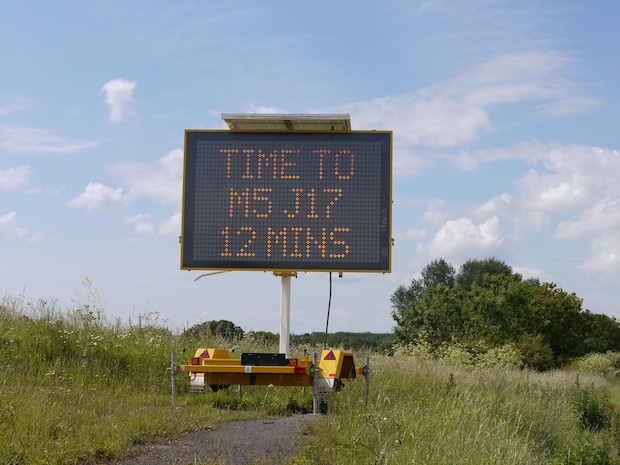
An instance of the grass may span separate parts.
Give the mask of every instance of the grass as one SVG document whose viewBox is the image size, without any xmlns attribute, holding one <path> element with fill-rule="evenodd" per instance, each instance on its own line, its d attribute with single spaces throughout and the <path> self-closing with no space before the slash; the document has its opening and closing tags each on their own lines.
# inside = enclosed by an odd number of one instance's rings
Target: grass
<svg viewBox="0 0 620 465">
<path fill-rule="evenodd" d="M 0 464 L 94 464 L 124 456 L 134 444 L 152 442 L 188 431 L 213 427 L 226 420 L 285 415 L 312 407 L 310 389 L 304 397 L 298 388 L 245 387 L 240 397 L 233 387 L 229 391 L 188 396 L 187 379 L 179 375 L 176 408 L 172 407 L 170 384 L 170 354 L 186 347 L 191 355 L 197 346 L 236 347 L 236 352 L 278 350 L 250 337 L 234 342 L 211 339 L 189 340 L 159 325 L 156 315 L 142 315 L 136 323 L 108 322 L 96 304 L 64 308 L 54 301 L 27 302 L 22 299 L 5 298 L 0 307 Z M 365 403 L 365 383 L 361 380 L 349 382 L 343 391 L 322 401 L 327 418 L 308 426 L 308 439 L 291 464 L 504 464 L 595 465 L 618 464 L 618 420 L 613 405 L 620 394 L 619 384 L 613 377 L 574 371 L 534 372 L 509 369 L 458 367 L 434 360 L 403 356 L 390 357 L 371 354 L 371 388 L 368 407 Z M 304 347 L 294 347 L 292 353 L 301 353 Z"/>
<path fill-rule="evenodd" d="M 362 383 L 356 383 L 329 400 L 327 422 L 312 424 L 312 440 L 295 460 L 294 464 L 519 464 L 584 464 L 599 465 L 620 463 L 617 456 L 618 438 L 617 419 L 605 393 L 600 377 L 581 373 L 557 372 L 541 373 L 514 370 L 458 368 L 435 361 L 375 356 L 373 360 L 372 386 L 369 406 L 365 407 Z M 589 421 L 601 428 L 584 427 L 583 414 L 588 415 Z"/>
<path fill-rule="evenodd" d="M 155 317 L 147 315 L 140 318 L 138 324 L 124 324 L 105 321 L 103 314 L 83 306 L 76 309 L 62 309 L 55 301 L 39 301 L 34 304 L 6 298 L 0 306 L 0 355 L 2 362 L 0 369 L 0 463 L 8 465 L 98 463 L 124 455 L 136 444 L 154 441 L 188 431 L 213 427 L 226 420 L 289 414 L 297 408 L 311 408 L 311 397 L 302 398 L 300 390 L 282 390 L 276 395 L 266 388 L 245 389 L 241 398 L 235 392 L 204 396 L 178 395 L 176 405 L 172 408 L 170 360 L 172 351 L 181 352 L 183 347 L 195 347 L 202 345 L 225 346 L 231 342 L 212 340 L 192 341 L 176 335 L 156 324 Z M 178 376 L 178 393 L 187 393 L 187 378 Z M 245 350 L 246 343 L 251 343 L 255 349 L 261 349 L 260 341 L 238 341 L 239 350 Z"/>
</svg>

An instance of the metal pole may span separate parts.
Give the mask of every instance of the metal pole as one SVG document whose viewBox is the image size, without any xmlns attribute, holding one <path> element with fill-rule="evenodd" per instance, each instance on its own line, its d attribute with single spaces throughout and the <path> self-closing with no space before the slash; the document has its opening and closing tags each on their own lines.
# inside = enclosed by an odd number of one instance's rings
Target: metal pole
<svg viewBox="0 0 620 465">
<path fill-rule="evenodd" d="M 176 372 L 175 368 L 176 364 L 176 353 L 172 351 L 171 358 L 171 374 L 172 406 L 175 407 L 176 405 Z"/>
<path fill-rule="evenodd" d="M 289 357 L 290 345 L 290 311 L 291 289 L 291 274 L 283 274 L 281 277 L 281 310 L 280 333 L 280 339 L 279 352 L 285 354 L 287 358 Z"/>
<path fill-rule="evenodd" d="M 318 357 L 316 351 L 313 355 L 313 363 L 312 367 L 313 371 L 312 373 L 313 377 L 313 414 L 317 415 L 318 405 L 318 388 L 317 384 L 318 376 Z"/>
<path fill-rule="evenodd" d="M 366 408 L 368 405 L 369 396 L 370 384 L 370 356 L 367 355 L 366 360 L 365 374 L 366 380 Z"/>
</svg>

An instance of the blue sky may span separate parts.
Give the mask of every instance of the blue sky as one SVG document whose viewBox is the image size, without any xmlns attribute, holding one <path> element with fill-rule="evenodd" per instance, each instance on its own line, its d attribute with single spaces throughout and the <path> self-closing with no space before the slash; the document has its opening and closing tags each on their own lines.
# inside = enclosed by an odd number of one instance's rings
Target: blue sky
<svg viewBox="0 0 620 465">
<path fill-rule="evenodd" d="M 394 131 L 393 226 L 394 245 L 391 274 L 346 274 L 333 280 L 330 325 L 332 331 L 390 331 L 393 325 L 389 298 L 398 285 L 410 283 L 432 259 L 445 258 L 457 268 L 468 259 L 497 257 L 525 276 L 550 281 L 582 298 L 584 309 L 620 317 L 620 152 L 619 109 L 620 42 L 617 38 L 618 1 L 458 0 L 267 2 L 149 1 L 49 2 L 35 0 L 0 4 L 0 295 L 30 302 L 55 299 L 66 308 L 87 300 L 83 278 L 88 276 L 109 318 L 134 321 L 146 313 L 177 330 L 211 319 L 228 319 L 248 330 L 279 331 L 281 282 L 269 272 L 231 272 L 193 281 L 201 273 L 179 270 L 184 129 L 225 129 L 221 113 L 349 113 L 353 129 Z M 295 333 L 325 330 L 330 278 L 326 273 L 303 273 L 291 282 L 291 330 Z"/>
</svg>

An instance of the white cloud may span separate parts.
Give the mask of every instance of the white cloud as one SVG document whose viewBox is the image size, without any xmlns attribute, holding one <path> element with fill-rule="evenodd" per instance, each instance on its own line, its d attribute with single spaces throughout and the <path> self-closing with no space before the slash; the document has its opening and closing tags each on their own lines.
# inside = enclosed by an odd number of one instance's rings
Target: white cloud
<svg viewBox="0 0 620 465">
<path fill-rule="evenodd" d="M 567 97 L 552 102 L 540 105 L 534 112 L 533 114 L 539 116 L 562 117 L 582 113 L 603 105 L 602 101 L 594 98 L 576 97 Z"/>
<path fill-rule="evenodd" d="M 532 230 L 541 231 L 549 229 L 554 240 L 588 241 L 592 244 L 589 255 L 583 259 L 580 268 L 601 275 L 613 271 L 620 271 L 620 242 L 617 232 L 620 228 L 620 176 L 620 151 L 579 145 L 523 144 L 512 149 L 490 150 L 468 154 L 479 162 L 497 162 L 513 160 L 524 160 L 530 167 L 509 189 L 517 188 L 517 193 L 501 193 L 473 211 L 474 218 L 483 218 L 493 215 L 506 219 L 513 225 L 512 241 L 523 241 Z"/>
<path fill-rule="evenodd" d="M 416 153 L 408 146 L 395 141 L 393 149 L 393 153 L 398 154 L 393 160 L 393 176 L 396 178 L 405 178 L 423 173 L 432 163 L 430 159 L 427 157 L 420 156 Z"/>
<path fill-rule="evenodd" d="M 27 240 L 29 242 L 39 242 L 51 240 L 51 239 L 46 233 L 33 233 L 27 228 L 22 227 L 17 225 L 17 216 L 16 212 L 10 212 L 0 217 L 0 237 L 15 237 Z"/>
<path fill-rule="evenodd" d="M 503 54 L 487 61 L 481 65 L 455 79 L 413 92 L 358 102 L 327 110 L 349 113 L 357 129 L 393 129 L 398 142 L 409 145 L 454 146 L 476 140 L 480 132 L 494 130 L 489 114 L 489 110 L 496 106 L 524 103 L 532 103 L 530 113 L 544 114 L 548 116 L 558 116 L 586 110 L 599 103 L 595 100 L 573 95 L 575 86 L 569 81 L 562 77 L 569 62 L 563 55 L 555 52 L 523 52 Z M 459 161 L 466 170 L 475 168 L 475 159 L 461 156 Z M 547 106 L 547 111 L 540 111 L 543 105 Z"/>
<path fill-rule="evenodd" d="M 521 52 L 504 54 L 491 59 L 457 79 L 445 92 L 449 95 L 462 95 L 464 100 L 480 106 L 513 103 L 525 101 L 555 100 L 567 97 L 572 86 L 569 82 L 559 76 L 569 63 L 562 54 L 555 52 L 544 52 Z"/>
<path fill-rule="evenodd" d="M 541 270 L 536 268 L 522 267 L 514 266 L 516 267 L 512 267 L 513 272 L 517 273 L 521 275 L 523 279 L 528 279 L 532 278 L 534 279 L 538 279 L 542 282 L 552 282 L 553 278 L 548 274 Z"/>
<path fill-rule="evenodd" d="M 467 153 L 467 166 L 477 166 L 481 163 L 499 162 L 523 159 L 526 172 L 511 185 L 506 186 L 507 191 L 516 188 L 518 192 L 509 194 L 505 191 L 477 209 L 483 214 L 496 214 L 509 219 L 522 230 L 533 228 L 539 230 L 544 226 L 553 225 L 554 219 L 558 221 L 554 237 L 558 239 L 575 239 L 611 230 L 620 226 L 620 185 L 617 181 L 620 177 L 620 151 L 584 146 L 533 143 L 507 149 L 489 150 Z M 447 158 L 458 166 L 464 167 L 456 156 Z"/>
<path fill-rule="evenodd" d="M 472 105 L 460 99 L 450 98 L 443 95 L 427 95 L 423 92 L 377 98 L 369 101 L 360 102 L 344 106 L 342 110 L 351 114 L 356 128 L 370 130 L 375 129 L 379 130 L 389 128 L 402 140 L 409 145 L 451 146 L 477 139 L 478 130 L 491 128 L 487 113 L 481 107 Z"/>
<path fill-rule="evenodd" d="M 553 237 L 563 239 L 574 239 L 594 235 L 605 234 L 617 228 L 620 224 L 620 186 L 617 181 L 620 177 L 620 152 L 593 147 L 570 145 L 568 146 L 552 146 L 545 149 L 537 145 L 536 158 L 542 168 L 529 170 L 517 183 L 520 191 L 518 202 L 522 211 L 542 214 L 548 217 L 552 213 L 561 213 L 571 218 L 561 219 Z"/>
<path fill-rule="evenodd" d="M 18 215 L 14 212 L 10 212 L 0 217 L 0 236 L 15 236 L 22 237 L 28 235 L 28 229 L 18 227 L 16 219 Z"/>
<path fill-rule="evenodd" d="M 150 214 L 139 214 L 125 219 L 125 223 L 134 224 L 134 231 L 138 234 L 143 234 L 150 235 L 154 233 L 155 228 L 150 220 L 151 216 Z"/>
<path fill-rule="evenodd" d="M 172 236 L 181 236 L 181 212 L 176 213 L 160 226 L 159 230 L 159 234 L 163 235 Z"/>
<path fill-rule="evenodd" d="M 475 152 L 461 151 L 456 155 L 441 155 L 440 157 L 449 161 L 458 168 L 464 171 L 476 171 L 482 163 L 488 163 L 500 161 L 515 160 L 522 160 L 528 163 L 535 164 L 541 161 L 544 156 L 543 154 L 549 151 L 549 146 L 545 146 L 541 144 L 529 143 L 503 149 L 480 150 Z"/>
<path fill-rule="evenodd" d="M 9 125 L 0 125 L 0 148 L 10 153 L 20 154 L 23 153 L 56 153 L 65 154 L 74 153 L 86 149 L 99 146 L 99 142 L 86 140 L 70 139 L 65 137 L 59 136 L 52 132 L 47 130 Z"/>
<path fill-rule="evenodd" d="M 587 235 L 600 233 L 600 232 L 617 230 L 620 226 L 620 198 L 604 198 L 596 200 L 591 206 L 581 211 L 576 219 L 561 222 L 557 227 L 554 237 L 560 239 L 573 239 L 583 237 Z"/>
<path fill-rule="evenodd" d="M 477 224 L 469 218 L 464 217 L 448 221 L 436 232 L 431 242 L 427 244 L 421 244 L 418 249 L 427 252 L 429 257 L 441 257 L 460 260 L 482 255 L 492 255 L 503 244 L 504 240 L 501 231 L 499 218 L 495 216 Z"/>
<path fill-rule="evenodd" d="M 0 115 L 7 115 L 20 110 L 27 108 L 30 104 L 30 100 L 22 98 L 15 98 L 11 103 L 0 105 Z"/>
<path fill-rule="evenodd" d="M 510 206 L 512 202 L 512 196 L 506 193 L 503 193 L 493 198 L 477 209 L 477 213 L 483 215 L 495 214 L 499 212 L 505 212 Z"/>
<path fill-rule="evenodd" d="M 449 219 L 448 215 L 445 210 L 447 206 L 447 201 L 440 199 L 434 199 L 429 202 L 427 210 L 423 215 L 424 221 L 432 225 L 438 226 L 442 224 Z"/>
<path fill-rule="evenodd" d="M 473 216 L 476 218 L 487 218 L 494 215 L 507 220 L 512 226 L 511 240 L 518 242 L 527 238 L 532 231 L 540 231 L 549 226 L 551 220 L 546 211 L 542 211 L 530 208 L 532 205 L 518 197 L 514 197 L 506 192 L 494 197 L 482 205 L 473 210 Z"/>
<path fill-rule="evenodd" d="M 401 242 L 419 242 L 424 240 L 428 237 L 428 232 L 424 229 L 410 228 L 404 231 L 393 231 L 394 245 L 397 246 L 401 244 Z"/>
<path fill-rule="evenodd" d="M 9 168 L 4 170 L 0 169 L 0 190 L 15 190 L 21 188 L 29 182 L 32 173 L 28 165 L 21 165 L 16 168 Z"/>
<path fill-rule="evenodd" d="M 133 95 L 135 89 L 137 85 L 137 81 L 132 81 L 121 78 L 117 78 L 109 81 L 102 86 L 101 90 L 105 95 L 105 103 L 109 106 L 110 112 L 109 117 L 109 121 L 115 123 L 124 121 L 129 118 L 133 118 L 137 115 L 131 106 L 135 101 Z"/>
<path fill-rule="evenodd" d="M 97 182 L 90 182 L 83 193 L 73 199 L 69 202 L 68 206 L 74 208 L 82 208 L 91 211 L 99 209 L 105 209 L 114 208 L 123 205 L 125 202 L 123 195 L 122 188 L 114 189 Z"/>
<path fill-rule="evenodd" d="M 175 149 L 152 164 L 134 163 L 119 164 L 112 167 L 111 172 L 120 176 L 127 187 L 127 196 L 132 199 L 140 197 L 145 197 L 166 205 L 180 205 L 182 189 L 183 159 L 183 149 Z"/>
<path fill-rule="evenodd" d="M 405 233 L 402 237 L 403 237 L 410 240 L 421 240 L 427 237 L 427 232 L 425 229 L 421 229 L 409 228 Z"/>
<path fill-rule="evenodd" d="M 151 215 L 147 213 L 143 213 L 145 214 L 138 214 L 131 217 L 129 217 L 125 218 L 124 222 L 127 224 L 137 223 L 144 222 L 149 222 L 151 217 Z"/>
<path fill-rule="evenodd" d="M 29 195 L 39 195 L 43 194 L 55 196 L 59 196 L 63 191 L 63 188 L 55 187 L 43 188 L 35 187 L 31 189 L 29 189 L 25 192 Z"/>
<path fill-rule="evenodd" d="M 553 212 L 570 211 L 587 206 L 592 200 L 597 180 L 589 176 L 574 172 L 570 173 L 566 172 L 554 174 L 546 173 L 541 173 L 532 169 L 528 174 L 519 180 L 518 184 L 522 193 L 521 198 L 522 202 L 528 204 L 530 209 Z"/>
<path fill-rule="evenodd" d="M 115 208 L 137 201 L 142 197 L 164 205 L 181 206 L 183 162 L 183 150 L 176 149 L 151 164 L 141 163 L 125 163 L 112 166 L 109 171 L 121 178 L 123 187 L 112 188 L 97 182 L 90 182 L 84 192 L 70 201 L 68 206 L 74 208 L 81 208 L 89 211 Z M 135 234 L 154 234 L 157 228 L 151 219 L 151 213 L 141 213 L 124 219 L 125 224 L 133 224 Z M 159 227 L 158 233 L 164 235 L 179 236 L 181 228 L 181 214 L 177 213 Z"/>
<path fill-rule="evenodd" d="M 603 274 L 620 271 L 620 235 L 616 234 L 604 234 L 595 238 L 592 243 L 591 254 L 579 267 L 599 274 Z"/>
<path fill-rule="evenodd" d="M 151 235 L 154 233 L 155 227 L 152 223 L 148 223 L 140 222 L 135 225 L 134 230 L 137 234 Z"/>
</svg>

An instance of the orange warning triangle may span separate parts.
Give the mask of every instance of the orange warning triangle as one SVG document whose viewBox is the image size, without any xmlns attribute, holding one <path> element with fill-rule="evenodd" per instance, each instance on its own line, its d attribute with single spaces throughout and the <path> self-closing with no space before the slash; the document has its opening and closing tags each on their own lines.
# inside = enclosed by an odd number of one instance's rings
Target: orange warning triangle
<svg viewBox="0 0 620 465">
<path fill-rule="evenodd" d="M 209 351 L 205 349 L 201 355 L 199 356 L 202 358 L 210 358 L 210 356 L 208 352 Z"/>
<path fill-rule="evenodd" d="M 335 355 L 331 349 L 330 351 L 324 358 L 324 360 L 334 360 L 336 359 Z"/>
</svg>

